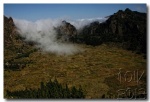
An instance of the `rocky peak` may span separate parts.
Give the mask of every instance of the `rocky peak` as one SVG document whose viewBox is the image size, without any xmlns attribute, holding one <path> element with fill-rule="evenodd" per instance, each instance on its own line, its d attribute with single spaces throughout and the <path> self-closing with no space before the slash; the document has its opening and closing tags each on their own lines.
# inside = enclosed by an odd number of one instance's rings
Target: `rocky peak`
<svg viewBox="0 0 150 102">
<path fill-rule="evenodd" d="M 138 30 L 140 33 L 140 29 L 136 28 L 138 27 L 142 24 L 140 24 L 140 21 L 145 28 L 146 22 L 143 20 L 146 19 L 146 14 L 144 15 L 140 15 L 140 12 L 139 14 L 135 12 L 130 10 L 131 9 L 126 8 L 128 9 L 125 9 L 125 11 L 120 10 L 115 14 L 110 17 L 107 22 L 108 23 L 110 28 L 112 32 L 117 34 L 124 35 L 122 34 L 129 32 L 127 31 L 136 33 Z"/>
<path fill-rule="evenodd" d="M 132 11 L 128 8 L 126 8 L 125 11 L 126 13 L 130 13 L 128 12 L 132 13 Z"/>
<path fill-rule="evenodd" d="M 70 38 L 77 34 L 77 31 L 75 27 L 69 23 L 64 20 L 63 22 L 62 20 L 62 25 L 56 28 L 55 29 L 57 33 L 58 37 L 57 38 L 62 40 L 63 41 L 69 41 Z"/>
<path fill-rule="evenodd" d="M 62 29 L 63 33 L 70 35 L 78 33 L 76 31 L 76 28 L 72 25 L 69 23 L 65 21 L 62 21 L 62 26 L 60 28 Z"/>
<path fill-rule="evenodd" d="M 8 19 L 5 15 L 4 18 L 4 44 L 6 45 L 10 43 L 12 43 L 13 39 L 15 35 L 14 34 L 15 30 L 15 26 L 12 18 L 11 17 L 9 18 Z"/>
<path fill-rule="evenodd" d="M 12 17 L 6 18 L 8 17 L 4 16 L 4 24 L 9 25 L 13 27 L 15 27 L 15 25 L 13 21 Z"/>
<path fill-rule="evenodd" d="M 146 17 L 146 13 L 141 13 L 136 11 L 132 11 L 128 8 L 123 11 L 124 10 L 120 10 L 109 17 L 105 22 L 101 23 L 92 23 L 88 26 L 84 27 L 80 36 L 82 42 L 93 45 L 98 45 L 104 42 L 115 42 L 124 43 L 121 45 L 125 46 L 126 49 L 133 50 L 139 52 L 147 53 L 146 52 L 146 26 L 147 22 Z"/>
</svg>

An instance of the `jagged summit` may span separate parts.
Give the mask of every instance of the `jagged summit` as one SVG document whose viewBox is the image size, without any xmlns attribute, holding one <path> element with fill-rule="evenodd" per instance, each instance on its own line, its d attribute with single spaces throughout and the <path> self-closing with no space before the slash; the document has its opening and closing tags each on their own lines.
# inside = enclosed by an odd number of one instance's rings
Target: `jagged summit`
<svg viewBox="0 0 150 102">
<path fill-rule="evenodd" d="M 147 25 L 146 18 L 146 13 L 141 13 L 136 11 L 132 11 L 128 8 L 124 10 L 125 11 L 120 10 L 109 17 L 105 22 L 101 23 L 92 23 L 88 26 L 84 27 L 80 35 L 79 36 L 80 41 L 91 45 L 99 45 L 103 43 L 108 42 L 122 43 L 123 47 L 127 49 L 135 51 L 140 52 L 146 53 L 146 23 Z"/>
<path fill-rule="evenodd" d="M 12 44 L 13 41 L 16 36 L 15 31 L 16 27 L 15 26 L 12 18 L 10 17 L 11 18 L 7 18 L 5 15 L 4 18 L 4 42 L 5 46 L 9 44 Z"/>
<path fill-rule="evenodd" d="M 55 28 L 55 29 L 57 33 L 57 39 L 63 41 L 63 42 L 66 41 L 70 41 L 72 37 L 76 35 L 77 33 L 77 29 L 71 24 L 64 20 L 62 21 L 62 25 L 58 27 Z"/>
</svg>

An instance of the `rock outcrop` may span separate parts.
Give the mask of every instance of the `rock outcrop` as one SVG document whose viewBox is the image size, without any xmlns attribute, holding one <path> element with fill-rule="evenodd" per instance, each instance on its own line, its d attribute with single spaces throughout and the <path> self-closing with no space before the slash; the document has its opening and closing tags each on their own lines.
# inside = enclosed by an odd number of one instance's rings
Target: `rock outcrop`
<svg viewBox="0 0 150 102">
<path fill-rule="evenodd" d="M 77 31 L 75 27 L 69 23 L 65 21 L 62 21 L 62 22 L 61 26 L 60 26 L 56 28 L 55 29 L 57 33 L 57 39 L 63 41 L 70 41 L 72 38 L 73 37 L 77 34 Z"/>
<path fill-rule="evenodd" d="M 80 42 L 92 45 L 99 45 L 105 42 L 110 42 L 121 43 L 123 47 L 129 50 L 135 51 L 139 53 L 146 53 L 146 36 L 147 32 L 146 31 L 147 21 L 147 17 L 146 13 L 142 13 L 134 11 L 131 11 L 131 10 L 127 8 L 125 11 L 120 10 L 116 13 L 112 14 L 114 15 L 109 16 L 109 19 L 102 23 L 96 22 L 94 22 L 89 25 L 85 26 L 78 36 L 77 37 L 78 41 L 80 38 Z"/>
<path fill-rule="evenodd" d="M 8 18 L 4 16 L 4 43 L 6 47 L 7 45 L 12 43 L 13 41 L 13 37 L 14 39 L 16 35 L 15 34 L 15 26 L 12 18 L 10 18 L 12 17 Z"/>
</svg>

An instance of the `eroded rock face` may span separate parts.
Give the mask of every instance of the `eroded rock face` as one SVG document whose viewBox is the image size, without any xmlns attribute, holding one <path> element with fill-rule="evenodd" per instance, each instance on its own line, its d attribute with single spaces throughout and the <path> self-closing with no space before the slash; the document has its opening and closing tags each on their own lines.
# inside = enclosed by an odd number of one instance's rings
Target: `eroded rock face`
<svg viewBox="0 0 150 102">
<path fill-rule="evenodd" d="M 12 18 L 11 17 L 9 18 L 5 16 L 4 17 L 4 69 L 7 70 L 7 69 L 14 70 L 18 70 L 23 68 L 27 65 L 26 64 L 30 62 L 29 60 L 20 61 L 20 58 L 25 57 L 29 57 L 29 54 L 33 52 L 34 46 L 33 48 L 26 42 L 24 40 L 17 31 L 17 29 Z"/>
<path fill-rule="evenodd" d="M 131 11 L 131 10 L 127 8 L 125 11 L 119 10 L 118 12 L 113 14 L 114 15 L 109 16 L 109 19 L 102 23 L 94 22 L 87 26 L 83 28 L 83 29 L 79 37 L 84 43 L 92 45 L 98 45 L 104 42 L 116 42 L 123 43 L 123 46 L 127 49 L 139 52 L 146 53 L 146 30 L 147 20 L 146 13 L 142 13 L 134 11 Z"/>
<path fill-rule="evenodd" d="M 131 33 L 146 33 L 146 13 L 141 13 L 133 11 L 131 11 L 131 10 L 127 8 L 125 11 L 120 10 L 109 18 L 107 22 L 112 32 L 123 36 L 124 34 Z"/>
<path fill-rule="evenodd" d="M 12 43 L 13 39 L 15 36 L 14 32 L 15 34 L 15 26 L 12 18 L 10 17 L 11 18 L 7 18 L 5 15 L 4 18 L 4 44 L 6 45 Z"/>
<path fill-rule="evenodd" d="M 65 21 L 62 21 L 62 25 L 56 28 L 55 29 L 58 35 L 57 38 L 58 39 L 62 41 L 71 41 L 69 40 L 77 34 L 77 31 L 75 27 L 69 23 Z"/>
</svg>

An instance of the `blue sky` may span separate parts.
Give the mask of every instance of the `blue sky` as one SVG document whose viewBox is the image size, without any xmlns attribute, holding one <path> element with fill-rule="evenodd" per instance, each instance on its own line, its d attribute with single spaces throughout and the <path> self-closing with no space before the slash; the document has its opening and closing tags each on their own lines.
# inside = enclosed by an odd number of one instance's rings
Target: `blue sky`
<svg viewBox="0 0 150 102">
<path fill-rule="evenodd" d="M 146 4 L 4 4 L 4 14 L 5 16 L 10 17 L 10 16 L 17 19 L 24 19 L 32 21 L 35 21 L 41 19 L 53 18 L 51 19 L 59 18 L 76 19 L 82 19 L 95 18 L 108 16 L 118 11 L 119 10 L 124 10 L 127 8 L 128 8 L 134 11 L 145 12 L 147 12 L 147 8 Z"/>
</svg>

